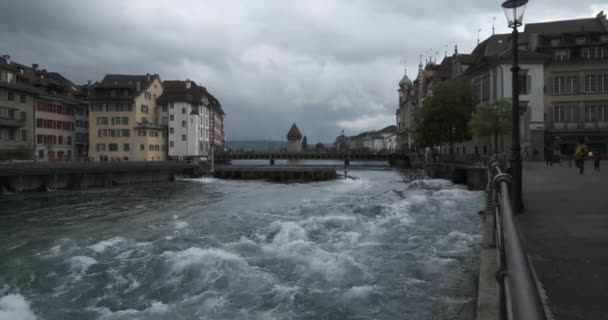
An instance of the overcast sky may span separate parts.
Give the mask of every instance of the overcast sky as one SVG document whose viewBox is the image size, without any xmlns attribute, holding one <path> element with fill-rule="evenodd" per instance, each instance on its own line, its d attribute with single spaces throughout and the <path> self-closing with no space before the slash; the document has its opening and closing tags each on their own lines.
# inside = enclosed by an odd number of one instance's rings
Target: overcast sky
<svg viewBox="0 0 608 320">
<path fill-rule="evenodd" d="M 25 64 L 39 63 L 42 68 L 62 73 L 77 84 L 100 80 L 105 73 L 160 74 L 163 80 L 190 79 L 203 84 L 221 101 L 227 114 L 226 127 L 228 139 L 284 139 L 292 122 L 296 122 L 309 142 L 332 141 L 343 129 L 349 134 L 394 124 L 397 105 L 397 86 L 406 65 L 410 79 L 415 76 L 420 54 L 443 58 L 446 44 L 450 55 L 457 44 L 460 52 L 469 52 L 475 47 L 479 27 L 482 40 L 491 34 L 493 17 L 496 17 L 496 32 L 507 32 L 505 18 L 498 0 L 298 0 L 176 0 L 166 1 L 144 0 L 25 0 L 11 1 L 0 1 L 0 52 L 11 55 L 13 60 Z M 593 17 L 608 5 L 596 0 L 530 0 L 525 22 Z"/>
</svg>

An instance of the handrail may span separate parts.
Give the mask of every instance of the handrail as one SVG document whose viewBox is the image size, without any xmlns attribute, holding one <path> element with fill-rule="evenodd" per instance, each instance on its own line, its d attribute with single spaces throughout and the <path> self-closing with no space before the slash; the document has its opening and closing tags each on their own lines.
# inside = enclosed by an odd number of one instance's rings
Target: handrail
<svg viewBox="0 0 608 320">
<path fill-rule="evenodd" d="M 498 252 L 499 270 L 496 275 L 500 288 L 499 300 L 500 306 L 500 319 L 535 320 L 546 320 L 542 302 L 531 267 L 516 225 L 512 205 L 512 201 L 510 193 L 511 181 L 511 176 L 503 172 L 501 163 L 495 159 L 489 162 L 488 173 L 492 189 L 492 197 L 494 204 L 494 238 Z"/>
</svg>

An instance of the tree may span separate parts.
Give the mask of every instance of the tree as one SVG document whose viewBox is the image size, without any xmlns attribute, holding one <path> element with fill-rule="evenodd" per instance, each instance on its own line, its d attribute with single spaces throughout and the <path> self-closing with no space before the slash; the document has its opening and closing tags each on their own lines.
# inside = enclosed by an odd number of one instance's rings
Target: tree
<svg viewBox="0 0 608 320">
<path fill-rule="evenodd" d="M 468 125 L 474 109 L 475 101 L 471 84 L 467 81 L 449 80 L 438 84 L 434 89 L 434 94 L 424 102 L 423 106 L 418 111 L 415 115 L 417 124 L 416 131 L 417 144 L 422 147 L 427 147 L 449 143 L 462 142 L 471 138 L 471 136 Z"/>
<path fill-rule="evenodd" d="M 469 123 L 469 128 L 472 134 L 478 137 L 489 137 L 493 136 L 497 133 L 499 136 L 508 134 L 511 130 L 511 117 L 512 103 L 510 98 L 504 98 L 492 104 L 488 104 L 486 103 L 478 105 Z M 498 121 L 496 121 L 496 117 L 498 117 Z"/>
<path fill-rule="evenodd" d="M 307 138 L 305 135 L 302 140 L 302 150 L 307 150 Z"/>
</svg>

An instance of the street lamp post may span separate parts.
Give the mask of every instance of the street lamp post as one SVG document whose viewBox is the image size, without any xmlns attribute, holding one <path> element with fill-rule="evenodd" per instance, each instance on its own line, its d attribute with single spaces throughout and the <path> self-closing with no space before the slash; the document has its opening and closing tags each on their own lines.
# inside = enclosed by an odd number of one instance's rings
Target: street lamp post
<svg viewBox="0 0 608 320">
<path fill-rule="evenodd" d="M 510 161 L 510 173 L 513 179 L 512 184 L 512 194 L 513 208 L 518 212 L 523 212 L 522 189 L 522 163 L 520 141 L 519 87 L 519 79 L 518 44 L 518 39 L 519 33 L 517 29 L 522 23 L 526 5 L 529 0 L 507 0 L 501 5 L 504 11 L 508 22 L 508 26 L 513 29 L 512 36 L 512 51 L 513 55 L 512 76 L 512 147 Z"/>
</svg>

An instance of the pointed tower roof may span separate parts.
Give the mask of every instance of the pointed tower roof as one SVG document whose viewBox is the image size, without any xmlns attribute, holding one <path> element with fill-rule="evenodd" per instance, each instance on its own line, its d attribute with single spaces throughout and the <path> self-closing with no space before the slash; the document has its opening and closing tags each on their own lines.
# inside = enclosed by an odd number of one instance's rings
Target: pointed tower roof
<svg viewBox="0 0 608 320">
<path fill-rule="evenodd" d="M 404 88 L 409 87 L 412 85 L 412 81 L 407 77 L 407 69 L 404 70 L 404 75 L 402 79 L 399 83 L 399 87 Z"/>
<path fill-rule="evenodd" d="M 294 122 L 287 134 L 287 139 L 290 140 L 300 140 L 302 139 L 302 135 L 300 131 L 295 123 Z"/>
</svg>

